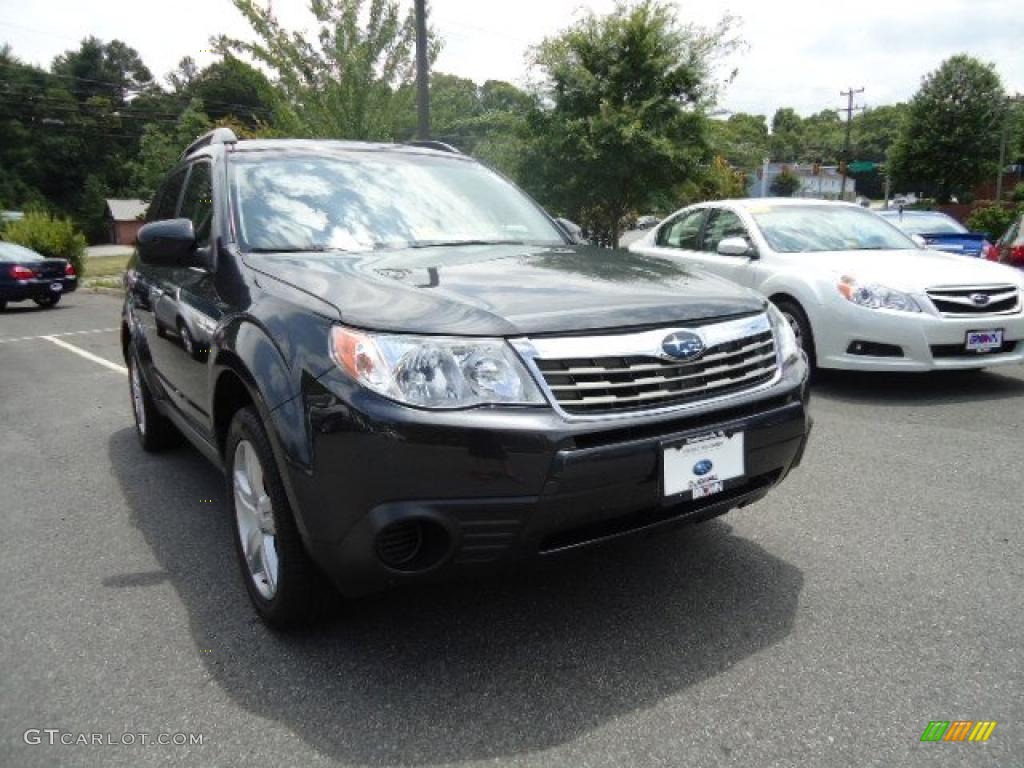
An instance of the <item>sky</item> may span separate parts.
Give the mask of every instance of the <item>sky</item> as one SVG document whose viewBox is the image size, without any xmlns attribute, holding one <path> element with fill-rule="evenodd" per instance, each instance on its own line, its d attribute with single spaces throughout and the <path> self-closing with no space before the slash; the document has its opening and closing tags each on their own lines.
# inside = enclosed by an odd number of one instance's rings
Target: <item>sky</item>
<svg viewBox="0 0 1024 768">
<path fill-rule="evenodd" d="M 677 3 L 681 20 L 711 27 L 727 13 L 739 19 L 737 30 L 746 45 L 719 65 L 722 80 L 734 69 L 737 75 L 722 89 L 719 108 L 771 116 L 778 107 L 791 106 L 804 115 L 846 105 L 839 92 L 851 87 L 866 89 L 856 102 L 871 107 L 908 99 L 920 85 L 921 77 L 953 53 L 966 52 L 995 64 L 1009 92 L 1024 92 L 1024 15 L 1017 0 L 860 0 L 851 3 L 832 0 L 706 0 Z M 10 43 L 19 59 L 43 65 L 90 33 L 105 40 L 117 38 L 136 48 L 149 68 L 160 79 L 184 56 L 190 55 L 202 66 L 214 59 L 207 51 L 211 34 L 248 37 L 248 27 L 228 0 L 90 0 L 0 0 L 0 43 Z M 504 79 L 523 86 L 529 80 L 528 53 L 530 46 L 568 26 L 588 9 L 601 14 L 614 7 L 614 0 L 511 0 L 430 0 L 431 23 L 445 43 L 434 69 L 477 80 Z M 295 29 L 310 29 L 306 0 L 272 0 L 277 17 Z"/>
</svg>

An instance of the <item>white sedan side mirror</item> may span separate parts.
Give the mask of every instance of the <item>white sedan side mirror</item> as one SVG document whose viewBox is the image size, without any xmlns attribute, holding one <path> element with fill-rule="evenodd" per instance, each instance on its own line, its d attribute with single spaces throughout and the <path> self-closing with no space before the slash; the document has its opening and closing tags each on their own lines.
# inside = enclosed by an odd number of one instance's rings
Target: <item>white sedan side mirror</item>
<svg viewBox="0 0 1024 768">
<path fill-rule="evenodd" d="M 722 255 L 739 256 L 751 256 L 754 252 L 752 246 L 744 237 L 725 237 L 718 243 L 717 252 Z"/>
<path fill-rule="evenodd" d="M 925 239 L 921 235 L 917 234 L 912 234 L 911 238 L 919 249 L 925 249 L 928 247 Z"/>
</svg>

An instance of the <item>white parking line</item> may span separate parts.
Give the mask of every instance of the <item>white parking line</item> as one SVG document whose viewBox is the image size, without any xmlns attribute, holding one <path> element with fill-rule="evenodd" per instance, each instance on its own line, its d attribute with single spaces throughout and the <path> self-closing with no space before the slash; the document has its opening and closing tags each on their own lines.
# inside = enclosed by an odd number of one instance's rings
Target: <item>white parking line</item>
<svg viewBox="0 0 1024 768">
<path fill-rule="evenodd" d="M 116 364 L 74 345 L 68 343 L 54 336 L 42 336 L 41 338 L 51 342 L 86 359 L 101 365 L 117 372 L 127 375 L 128 369 L 121 365 Z"/>
<path fill-rule="evenodd" d="M 69 336 L 114 332 L 119 331 L 119 327 L 110 328 L 96 329 L 57 333 L 46 335 L 17 337 L 11 338 L 0 338 L 0 344 L 35 340 Z"/>
</svg>

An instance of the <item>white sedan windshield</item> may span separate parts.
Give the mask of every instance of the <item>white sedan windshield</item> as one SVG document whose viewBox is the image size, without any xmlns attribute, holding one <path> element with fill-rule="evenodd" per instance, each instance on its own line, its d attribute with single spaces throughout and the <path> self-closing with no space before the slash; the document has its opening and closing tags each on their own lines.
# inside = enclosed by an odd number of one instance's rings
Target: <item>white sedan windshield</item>
<svg viewBox="0 0 1024 768">
<path fill-rule="evenodd" d="M 777 252 L 788 253 L 837 251 L 914 249 L 916 245 L 904 234 L 875 214 L 858 207 L 842 205 L 779 205 L 753 209 L 752 214 L 770 247 Z"/>
</svg>

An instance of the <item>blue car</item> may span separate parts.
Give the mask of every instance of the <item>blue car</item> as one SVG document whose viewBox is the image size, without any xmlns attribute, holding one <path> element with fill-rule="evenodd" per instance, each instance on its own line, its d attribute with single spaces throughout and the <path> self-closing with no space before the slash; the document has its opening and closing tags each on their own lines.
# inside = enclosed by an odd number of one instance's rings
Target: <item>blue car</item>
<svg viewBox="0 0 1024 768">
<path fill-rule="evenodd" d="M 885 210 L 878 213 L 907 234 L 921 236 L 929 248 L 974 257 L 982 257 L 986 252 L 989 244 L 985 233 L 972 232 L 950 216 L 936 211 Z"/>
</svg>

